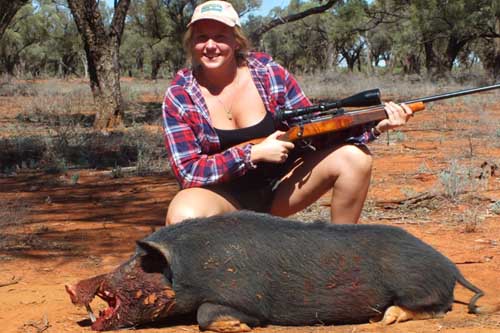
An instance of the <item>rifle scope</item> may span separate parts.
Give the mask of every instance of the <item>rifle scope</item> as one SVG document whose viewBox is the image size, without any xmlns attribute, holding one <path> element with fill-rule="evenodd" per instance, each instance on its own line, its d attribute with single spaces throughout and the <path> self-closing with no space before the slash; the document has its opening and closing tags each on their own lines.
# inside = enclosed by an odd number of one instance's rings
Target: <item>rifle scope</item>
<svg viewBox="0 0 500 333">
<path fill-rule="evenodd" d="M 373 89 L 364 91 L 343 99 L 327 103 L 324 103 L 307 107 L 285 110 L 278 110 L 275 115 L 275 123 L 280 124 L 289 119 L 292 118 L 308 114 L 325 111 L 336 108 L 338 109 L 344 107 L 363 107 L 377 105 L 381 104 L 380 95 L 380 89 Z"/>
</svg>

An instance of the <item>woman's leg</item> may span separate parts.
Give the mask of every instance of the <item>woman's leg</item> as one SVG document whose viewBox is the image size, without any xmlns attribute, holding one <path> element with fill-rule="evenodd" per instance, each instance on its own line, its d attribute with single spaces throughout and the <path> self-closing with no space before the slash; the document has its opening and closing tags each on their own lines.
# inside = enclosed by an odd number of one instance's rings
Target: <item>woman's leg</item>
<svg viewBox="0 0 500 333">
<path fill-rule="evenodd" d="M 238 210 L 239 208 L 237 203 L 227 195 L 220 192 L 204 188 L 190 188 L 179 191 L 170 202 L 166 218 L 166 225 L 176 224 L 188 218 L 202 217 L 206 217 L 233 211 Z"/>
<path fill-rule="evenodd" d="M 305 208 L 317 200 L 330 189 L 332 190 L 331 215 L 331 221 L 335 223 L 357 223 L 368 191 L 371 176 L 372 158 L 366 147 L 359 147 L 352 145 L 345 145 L 337 147 L 304 154 L 300 161 L 283 179 L 276 191 L 270 212 L 275 215 L 286 216 L 293 214 Z"/>
</svg>

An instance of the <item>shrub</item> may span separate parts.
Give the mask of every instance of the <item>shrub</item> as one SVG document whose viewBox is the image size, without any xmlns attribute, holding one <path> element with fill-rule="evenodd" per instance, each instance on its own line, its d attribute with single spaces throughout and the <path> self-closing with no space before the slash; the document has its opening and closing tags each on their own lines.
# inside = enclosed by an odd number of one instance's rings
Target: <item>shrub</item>
<svg viewBox="0 0 500 333">
<path fill-rule="evenodd" d="M 449 165 L 448 169 L 444 170 L 439 173 L 439 179 L 444 188 L 444 193 L 447 198 L 454 200 L 456 200 L 460 194 L 464 193 L 468 189 L 469 189 L 472 183 L 471 174 L 470 170 L 464 166 L 459 164 L 457 160 L 452 160 Z"/>
</svg>

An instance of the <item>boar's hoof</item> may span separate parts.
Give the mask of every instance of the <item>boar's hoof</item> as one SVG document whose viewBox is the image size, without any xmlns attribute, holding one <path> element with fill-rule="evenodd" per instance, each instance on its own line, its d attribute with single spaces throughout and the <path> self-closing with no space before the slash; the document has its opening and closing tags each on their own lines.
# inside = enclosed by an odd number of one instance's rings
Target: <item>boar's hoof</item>
<svg viewBox="0 0 500 333">
<path fill-rule="evenodd" d="M 228 333 L 249 332 L 252 330 L 249 326 L 257 326 L 260 324 L 258 320 L 237 310 L 227 306 L 209 303 L 204 303 L 198 308 L 197 315 L 197 319 L 201 331 L 208 330 L 223 333 Z"/>
<path fill-rule="evenodd" d="M 402 322 L 410 320 L 419 320 L 436 318 L 443 317 L 445 313 L 421 312 L 417 312 L 406 309 L 402 307 L 396 306 L 390 306 L 385 312 L 382 321 L 382 325 L 390 325 L 390 324 Z"/>
<path fill-rule="evenodd" d="M 230 318 L 226 318 L 218 321 L 213 322 L 207 326 L 202 329 L 212 331 L 223 333 L 233 333 L 246 332 L 250 332 L 251 330 L 249 326 L 245 324 L 240 322 L 239 320 L 235 320 Z"/>
</svg>

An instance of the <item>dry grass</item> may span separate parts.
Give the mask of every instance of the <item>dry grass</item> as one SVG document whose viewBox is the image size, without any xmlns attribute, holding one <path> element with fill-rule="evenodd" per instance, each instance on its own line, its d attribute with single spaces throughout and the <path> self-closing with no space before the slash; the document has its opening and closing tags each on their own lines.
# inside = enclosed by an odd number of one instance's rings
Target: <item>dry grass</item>
<svg viewBox="0 0 500 333">
<path fill-rule="evenodd" d="M 29 221 L 29 206 L 20 198 L 8 201 L 4 200 L 0 200 L 0 250 L 10 250 L 16 247 L 26 245 L 33 238 L 31 233 L 27 230 L 27 224 Z M 19 237 L 14 236 L 19 232 L 15 232 L 20 229 L 23 230 L 22 234 L 25 235 L 21 243 L 17 244 L 20 240 Z"/>
<path fill-rule="evenodd" d="M 447 91 L 463 89 L 464 85 L 453 83 L 442 84 L 421 80 L 416 81 L 391 75 L 377 76 L 360 73 L 345 73 L 331 71 L 333 72 L 319 73 L 315 75 L 298 76 L 298 80 L 303 88 L 307 95 L 314 99 L 322 99 L 343 98 L 361 91 L 378 88 L 381 92 L 382 100 L 396 100 L 401 101 L 436 94 Z"/>
<path fill-rule="evenodd" d="M 8 81 L 3 85 L 4 90 L 17 91 L 28 84 L 32 93 L 21 102 L 21 110 L 15 118 L 16 122 L 9 125 L 8 132 L 0 142 L 0 146 L 4 154 L 0 164 L 0 172 L 7 173 L 26 168 L 41 168 L 49 172 L 63 172 L 70 168 L 111 168 L 135 166 L 138 175 L 168 171 L 160 123 L 162 94 L 159 89 L 166 83 L 150 82 L 124 83 L 123 88 L 126 107 L 125 127 L 107 136 L 93 130 L 92 125 L 96 111 L 88 84 L 82 81 L 69 82 L 58 80 L 35 82 Z M 160 102 L 143 102 L 144 94 L 151 100 Z"/>
</svg>

